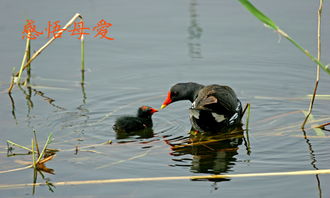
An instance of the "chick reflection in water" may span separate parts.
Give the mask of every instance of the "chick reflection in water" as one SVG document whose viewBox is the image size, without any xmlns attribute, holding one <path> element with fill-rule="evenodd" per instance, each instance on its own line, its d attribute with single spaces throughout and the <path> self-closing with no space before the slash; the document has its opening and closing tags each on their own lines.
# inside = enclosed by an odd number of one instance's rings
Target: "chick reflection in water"
<svg viewBox="0 0 330 198">
<path fill-rule="evenodd" d="M 200 173 L 217 174 L 226 173 L 230 171 L 234 165 L 236 161 L 235 155 L 237 155 L 238 146 L 242 144 L 244 136 L 242 127 L 238 127 L 227 132 L 215 135 L 211 135 L 192 131 L 188 141 L 184 143 L 169 143 L 173 152 L 170 154 L 174 156 L 173 161 L 177 162 L 173 166 L 189 166 L 191 171 L 195 173 Z M 227 181 L 228 179 L 214 179 L 211 181 Z M 193 158 L 187 158 L 187 155 L 191 155 Z"/>
<path fill-rule="evenodd" d="M 153 137 L 153 132 L 152 128 L 153 124 L 151 116 L 156 112 L 158 112 L 158 110 L 150 107 L 148 106 L 141 106 L 138 110 L 136 116 L 123 116 L 118 118 L 113 126 L 113 130 L 116 132 L 117 138 L 117 139 L 121 139 L 126 138 L 130 136 L 138 136 L 142 138 L 148 138 Z"/>
</svg>

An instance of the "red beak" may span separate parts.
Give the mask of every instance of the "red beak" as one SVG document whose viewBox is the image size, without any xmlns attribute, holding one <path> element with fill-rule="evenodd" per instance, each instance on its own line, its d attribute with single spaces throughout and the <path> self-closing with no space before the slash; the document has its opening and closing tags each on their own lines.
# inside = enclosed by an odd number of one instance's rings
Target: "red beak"
<svg viewBox="0 0 330 198">
<path fill-rule="evenodd" d="M 156 112 L 158 112 L 158 110 L 153 108 L 150 108 L 152 114 Z"/>
<path fill-rule="evenodd" d="M 168 104 L 172 103 L 171 94 L 171 93 L 169 90 L 167 98 L 165 100 L 162 105 L 160 109 L 161 109 L 165 108 Z"/>
</svg>

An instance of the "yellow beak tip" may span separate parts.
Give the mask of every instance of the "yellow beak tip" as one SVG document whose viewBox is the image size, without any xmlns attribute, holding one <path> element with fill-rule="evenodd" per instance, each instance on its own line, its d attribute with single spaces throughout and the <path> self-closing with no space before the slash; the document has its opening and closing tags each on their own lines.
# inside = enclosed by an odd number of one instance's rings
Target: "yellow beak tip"
<svg viewBox="0 0 330 198">
<path fill-rule="evenodd" d="M 162 109 L 166 107 L 168 105 L 161 105 L 160 109 Z"/>
</svg>

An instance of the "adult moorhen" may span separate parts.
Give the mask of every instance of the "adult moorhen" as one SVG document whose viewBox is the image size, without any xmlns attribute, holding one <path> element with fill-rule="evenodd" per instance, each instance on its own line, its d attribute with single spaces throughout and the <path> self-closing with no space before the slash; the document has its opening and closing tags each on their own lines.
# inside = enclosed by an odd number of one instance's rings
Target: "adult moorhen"
<svg viewBox="0 0 330 198">
<path fill-rule="evenodd" d="M 238 125 L 241 125 L 242 112 L 242 108 L 240 100 L 237 97 L 233 89 L 227 86 L 219 85 L 215 84 L 206 86 L 197 83 L 191 82 L 186 83 L 179 83 L 172 86 L 161 108 L 162 109 L 171 103 L 182 100 L 188 100 L 192 102 L 192 105 L 190 109 L 190 120 L 194 129 L 201 132 L 212 132 L 210 133 L 220 132 Z"/>
<path fill-rule="evenodd" d="M 114 131 L 118 133 L 128 133 L 146 129 L 152 127 L 153 125 L 151 117 L 152 117 L 153 113 L 157 112 L 159 110 L 150 107 L 148 106 L 140 106 L 137 112 L 137 116 L 123 116 L 118 118 L 113 126 Z"/>
</svg>

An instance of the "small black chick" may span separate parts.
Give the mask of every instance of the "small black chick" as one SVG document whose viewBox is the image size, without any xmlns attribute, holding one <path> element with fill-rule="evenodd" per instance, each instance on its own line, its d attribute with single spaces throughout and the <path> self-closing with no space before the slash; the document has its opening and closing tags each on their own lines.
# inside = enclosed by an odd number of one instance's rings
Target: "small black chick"
<svg viewBox="0 0 330 198">
<path fill-rule="evenodd" d="M 118 118 L 113 126 L 113 130 L 117 132 L 118 133 L 128 133 L 149 128 L 151 128 L 153 125 L 151 117 L 152 117 L 153 113 L 158 112 L 158 110 L 150 107 L 148 106 L 141 106 L 138 110 L 137 112 L 137 116 L 123 116 Z"/>
</svg>

